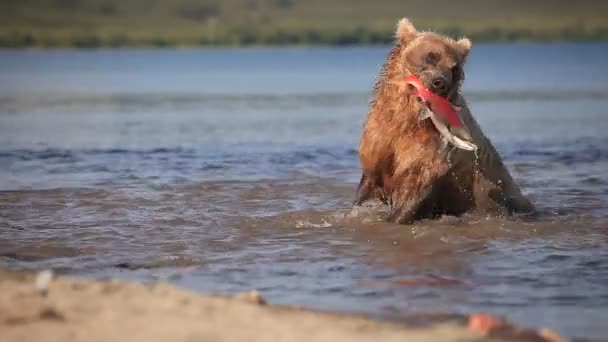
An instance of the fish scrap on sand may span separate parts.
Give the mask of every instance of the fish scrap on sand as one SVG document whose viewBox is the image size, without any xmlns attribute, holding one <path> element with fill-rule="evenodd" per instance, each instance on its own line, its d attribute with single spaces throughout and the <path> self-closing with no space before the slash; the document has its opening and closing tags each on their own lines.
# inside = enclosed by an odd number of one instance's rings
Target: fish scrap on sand
<svg viewBox="0 0 608 342">
<path fill-rule="evenodd" d="M 557 342 L 565 340 L 550 330 L 535 331 L 516 327 L 494 316 L 483 314 L 472 315 L 462 322 L 441 322 L 420 326 L 396 322 L 377 321 L 360 316 L 324 313 L 292 307 L 270 305 L 256 290 L 231 297 L 196 294 L 167 284 L 139 284 L 113 280 L 107 281 L 82 280 L 64 277 L 55 277 L 48 271 L 37 274 L 0 270 L 0 341 L 194 341 L 435 341 L 507 341 L 512 340 Z"/>
</svg>

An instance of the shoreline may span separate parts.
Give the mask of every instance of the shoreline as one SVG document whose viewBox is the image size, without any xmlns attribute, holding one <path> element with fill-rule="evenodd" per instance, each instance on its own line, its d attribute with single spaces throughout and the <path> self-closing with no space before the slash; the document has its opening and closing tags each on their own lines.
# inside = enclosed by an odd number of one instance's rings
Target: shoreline
<svg viewBox="0 0 608 342">
<path fill-rule="evenodd" d="M 166 46 L 124 46 L 120 47 L 106 46 L 90 47 L 58 46 L 51 47 L 39 46 L 17 47 L 6 47 L 0 46 L 0 53 L 31 52 L 107 52 L 142 52 L 149 51 L 153 52 L 176 51 L 271 51 L 290 50 L 294 51 L 313 50 L 344 50 L 391 49 L 394 44 L 368 44 L 346 45 L 313 45 L 247 45 L 239 46 L 229 45 L 207 46 L 202 45 Z M 476 47 L 483 46 L 519 46 L 540 45 L 547 46 L 570 45 L 574 46 L 581 45 L 585 45 L 608 44 L 608 39 L 604 40 L 544 41 L 483 41 L 474 43 Z"/>
<path fill-rule="evenodd" d="M 0 52 L 7 51 L 151 51 L 208 50 L 212 51 L 227 50 L 296 50 L 319 49 L 357 49 L 380 48 L 389 48 L 393 46 L 393 41 L 388 43 L 358 44 L 272 44 L 246 45 L 206 45 L 184 44 L 154 45 L 130 45 L 118 46 L 108 45 L 86 46 L 60 45 L 51 46 L 39 45 L 17 46 L 4 46 L 0 45 Z M 475 46 L 484 45 L 551 45 L 572 44 L 576 45 L 601 44 L 608 44 L 608 38 L 600 39 L 558 40 L 477 40 L 473 41 Z"/>
<path fill-rule="evenodd" d="M 48 271 L 37 274 L 0 269 L 0 341 L 114 341 L 118 340 L 139 341 L 258 341 L 279 340 L 302 341 L 430 341 L 506 341 L 511 340 L 557 342 L 566 340 L 550 330 L 542 329 L 538 331 L 517 327 L 488 314 L 469 315 L 468 324 L 455 321 L 439 322 L 415 326 L 411 324 L 375 320 L 359 315 L 327 313 L 302 308 L 268 304 L 255 290 L 232 297 L 194 293 L 165 283 L 158 283 L 147 285 L 114 280 L 96 281 L 65 277 L 54 278 Z"/>
</svg>

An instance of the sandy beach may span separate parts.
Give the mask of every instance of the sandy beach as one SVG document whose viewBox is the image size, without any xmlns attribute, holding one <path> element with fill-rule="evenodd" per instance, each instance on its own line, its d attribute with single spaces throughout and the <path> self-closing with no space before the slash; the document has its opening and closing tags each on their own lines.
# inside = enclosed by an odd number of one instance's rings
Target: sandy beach
<svg viewBox="0 0 608 342">
<path fill-rule="evenodd" d="M 513 336 L 504 338 L 473 329 L 465 324 L 445 322 L 419 327 L 391 322 L 374 321 L 363 317 L 316 312 L 292 307 L 275 306 L 267 302 L 255 291 L 231 297 L 214 296 L 197 294 L 162 283 L 148 285 L 118 281 L 95 281 L 66 278 L 49 278 L 49 273 L 43 276 L 10 271 L 0 269 L 0 341 L 196 341 L 461 341 L 492 341 L 511 340 Z M 522 329 L 517 337 L 518 340 L 545 341 L 556 341 L 560 339 Z"/>
</svg>

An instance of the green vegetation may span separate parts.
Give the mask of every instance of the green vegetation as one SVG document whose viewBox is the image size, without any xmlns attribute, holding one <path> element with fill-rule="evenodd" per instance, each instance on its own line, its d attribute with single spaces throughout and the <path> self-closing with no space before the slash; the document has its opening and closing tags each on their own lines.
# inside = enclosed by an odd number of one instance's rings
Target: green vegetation
<svg viewBox="0 0 608 342">
<path fill-rule="evenodd" d="M 407 16 L 421 29 L 430 29 L 455 36 L 466 35 L 477 41 L 507 41 L 608 40 L 608 1 L 584 0 L 573 1 L 551 0 L 379 0 L 375 1 L 353 0 L 131 0 L 1 0 L 0 5 L 0 47 L 74 47 L 78 48 L 119 47 L 301 45 L 334 45 L 379 44 L 391 42 L 396 22 L 400 17 Z"/>
</svg>

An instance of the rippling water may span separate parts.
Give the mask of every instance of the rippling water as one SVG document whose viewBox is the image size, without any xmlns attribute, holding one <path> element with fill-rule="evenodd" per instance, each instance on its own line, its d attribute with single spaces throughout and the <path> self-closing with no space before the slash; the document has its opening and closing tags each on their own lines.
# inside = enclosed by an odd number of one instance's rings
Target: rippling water
<svg viewBox="0 0 608 342">
<path fill-rule="evenodd" d="M 395 319 L 420 315 L 450 315 L 486 310 L 530 326 L 549 326 L 566 335 L 602 340 L 608 333 L 605 324 L 608 308 L 608 44 L 560 44 L 552 45 L 476 45 L 469 60 L 465 93 L 483 129 L 494 141 L 513 174 L 541 211 L 539 220 L 502 220 L 474 217 L 450 217 L 403 226 L 383 222 L 384 207 L 350 208 L 359 174 L 357 148 L 371 85 L 388 48 L 342 49 L 248 50 L 0 52 L 0 265 L 28 269 L 54 268 L 59 272 L 97 278 L 114 277 L 144 281 L 164 280 L 205 292 L 231 293 L 256 288 L 274 302 Z"/>
</svg>

